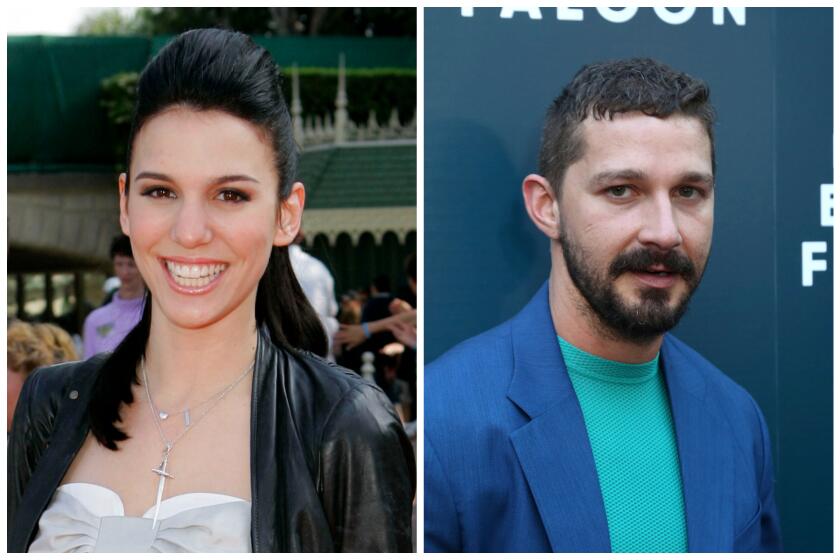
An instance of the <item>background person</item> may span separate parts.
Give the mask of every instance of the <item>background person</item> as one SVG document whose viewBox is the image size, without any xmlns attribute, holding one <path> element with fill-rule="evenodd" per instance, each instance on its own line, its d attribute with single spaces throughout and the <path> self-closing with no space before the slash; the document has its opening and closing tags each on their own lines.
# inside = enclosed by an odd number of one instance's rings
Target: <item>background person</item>
<svg viewBox="0 0 840 560">
<path fill-rule="evenodd" d="M 20 392 L 28 376 L 36 369 L 43 366 L 77 360 L 78 356 L 71 337 L 68 333 L 56 325 L 47 323 L 29 323 L 13 319 L 7 328 L 7 433 L 11 430 L 12 420 Z"/>
<path fill-rule="evenodd" d="M 333 338 L 339 327 L 336 315 L 338 311 L 338 305 L 335 299 L 334 280 L 328 269 L 321 261 L 305 252 L 300 245 L 305 240 L 302 230 L 296 238 L 294 243 L 289 246 L 289 257 L 296 276 L 310 304 L 318 315 L 328 338 L 329 359 L 333 361 L 332 344 Z"/>
<path fill-rule="evenodd" d="M 85 320 L 83 331 L 84 360 L 98 353 L 113 350 L 140 320 L 142 315 L 145 286 L 141 275 L 134 260 L 130 239 L 122 233 L 112 241 L 110 252 L 115 275 L 119 280 L 119 287 L 107 304 L 91 312 Z"/>
</svg>

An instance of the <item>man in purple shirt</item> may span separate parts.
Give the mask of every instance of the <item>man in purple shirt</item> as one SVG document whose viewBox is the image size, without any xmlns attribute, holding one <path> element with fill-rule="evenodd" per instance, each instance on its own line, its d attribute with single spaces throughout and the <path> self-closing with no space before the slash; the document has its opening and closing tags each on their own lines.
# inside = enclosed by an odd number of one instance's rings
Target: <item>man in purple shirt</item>
<svg viewBox="0 0 840 560">
<path fill-rule="evenodd" d="M 84 348 L 84 358 L 86 359 L 100 352 L 112 351 L 139 321 L 142 315 L 145 287 L 143 279 L 134 262 L 130 239 L 123 234 L 113 240 L 110 251 L 115 274 L 120 281 L 120 285 L 111 302 L 95 310 L 86 317 L 83 330 Z"/>
</svg>

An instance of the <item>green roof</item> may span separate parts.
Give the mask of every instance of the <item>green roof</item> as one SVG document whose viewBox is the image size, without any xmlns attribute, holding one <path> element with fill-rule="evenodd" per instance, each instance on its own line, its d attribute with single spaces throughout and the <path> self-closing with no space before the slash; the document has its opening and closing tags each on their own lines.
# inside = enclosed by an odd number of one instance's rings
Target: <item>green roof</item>
<svg viewBox="0 0 840 560">
<path fill-rule="evenodd" d="M 416 143 L 412 141 L 388 142 L 384 141 L 334 146 L 307 151 L 302 154 L 298 172 L 299 177 L 306 187 L 306 208 L 338 208 L 416 206 Z"/>
</svg>

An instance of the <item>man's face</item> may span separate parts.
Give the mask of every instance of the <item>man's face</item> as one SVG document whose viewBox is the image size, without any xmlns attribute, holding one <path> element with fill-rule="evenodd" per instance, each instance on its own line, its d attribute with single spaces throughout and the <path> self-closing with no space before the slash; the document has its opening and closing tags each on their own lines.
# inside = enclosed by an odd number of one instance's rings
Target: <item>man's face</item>
<svg viewBox="0 0 840 560">
<path fill-rule="evenodd" d="M 113 259 L 114 274 L 119 278 L 121 285 L 121 291 L 123 290 L 127 293 L 135 293 L 140 290 L 142 290 L 143 280 L 132 257 L 126 255 L 116 254 Z"/>
<path fill-rule="evenodd" d="M 613 120 L 587 118 L 581 125 L 585 155 L 567 169 L 558 202 L 560 213 L 560 242 L 567 271 L 572 281 L 600 322 L 613 336 L 632 341 L 646 341 L 672 328 L 686 309 L 689 298 L 699 283 L 709 254 L 712 234 L 714 198 L 710 141 L 703 125 L 698 119 L 676 115 L 663 119 L 636 113 L 616 114 Z"/>
</svg>

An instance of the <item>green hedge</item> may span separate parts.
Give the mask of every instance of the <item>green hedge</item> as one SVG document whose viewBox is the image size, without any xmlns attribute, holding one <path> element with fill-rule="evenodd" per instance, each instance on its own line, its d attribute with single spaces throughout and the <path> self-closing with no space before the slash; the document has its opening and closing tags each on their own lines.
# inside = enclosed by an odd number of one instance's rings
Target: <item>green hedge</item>
<svg viewBox="0 0 840 560">
<path fill-rule="evenodd" d="M 408 123 L 414 115 L 416 104 L 416 72 L 409 69 L 390 68 L 386 69 L 347 69 L 346 80 L 349 116 L 352 121 L 358 123 L 366 123 L 371 109 L 375 111 L 380 124 L 386 123 L 392 108 L 397 107 L 402 124 Z M 122 72 L 102 80 L 100 91 L 100 105 L 106 113 L 109 121 L 117 130 L 117 138 L 127 138 L 134 105 L 138 72 Z M 339 71 L 334 68 L 299 68 L 300 88 L 304 117 L 334 113 Z M 291 104 L 291 75 L 287 73 L 283 82 L 283 90 L 287 100 Z M 115 146 L 115 155 L 119 161 L 125 157 L 125 145 Z"/>
<path fill-rule="evenodd" d="M 415 70 L 399 69 L 347 69 L 346 74 L 346 86 L 350 119 L 357 124 L 366 123 L 371 109 L 375 111 L 380 124 L 386 123 L 392 108 L 397 107 L 402 124 L 409 123 L 414 115 L 416 104 L 416 74 Z M 334 112 L 338 81 L 338 70 L 334 68 L 300 68 L 299 72 L 300 80 L 300 91 L 304 117 L 311 115 L 322 115 Z M 286 69 L 283 90 L 287 100 L 291 101 L 291 79 L 290 70 Z"/>
</svg>

